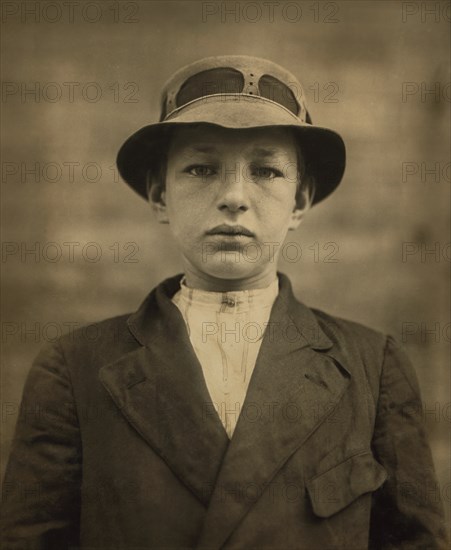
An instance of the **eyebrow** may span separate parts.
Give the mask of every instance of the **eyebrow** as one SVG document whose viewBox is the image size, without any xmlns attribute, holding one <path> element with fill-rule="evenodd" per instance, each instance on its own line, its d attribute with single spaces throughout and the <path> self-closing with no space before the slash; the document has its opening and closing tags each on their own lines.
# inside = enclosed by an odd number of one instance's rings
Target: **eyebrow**
<svg viewBox="0 0 451 550">
<path fill-rule="evenodd" d="M 213 153 L 218 151 L 216 147 L 209 145 L 201 145 L 197 146 L 190 146 L 187 151 L 193 151 L 203 153 Z"/>
<path fill-rule="evenodd" d="M 281 153 L 281 149 L 269 148 L 265 148 L 257 147 L 252 150 L 251 153 L 256 156 L 265 157 L 271 157 L 273 156 Z"/>
<path fill-rule="evenodd" d="M 249 154 L 261 157 L 271 157 L 281 153 L 280 149 L 272 148 L 266 148 L 258 147 L 251 150 Z M 209 145 L 200 145 L 198 146 L 190 146 L 188 150 L 191 151 L 209 154 L 210 153 L 214 153 L 219 151 L 215 146 Z"/>
</svg>

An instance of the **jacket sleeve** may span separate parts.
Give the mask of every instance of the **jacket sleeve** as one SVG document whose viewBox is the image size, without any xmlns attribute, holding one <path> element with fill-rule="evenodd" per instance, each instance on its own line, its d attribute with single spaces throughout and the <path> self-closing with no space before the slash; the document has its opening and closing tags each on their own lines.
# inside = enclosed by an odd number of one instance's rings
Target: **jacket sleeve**
<svg viewBox="0 0 451 550">
<path fill-rule="evenodd" d="M 428 550 L 447 548 L 446 533 L 440 495 L 440 489 L 435 476 L 432 458 L 423 423 L 424 418 L 419 388 L 415 372 L 406 354 L 396 343 L 393 338 L 388 336 L 380 382 L 380 390 L 373 442 L 373 451 L 377 460 L 384 466 L 388 474 L 388 478 L 382 488 L 374 494 L 370 531 L 370 549 L 376 549 Z"/>
<path fill-rule="evenodd" d="M 49 345 L 41 351 L 34 362 L 26 380 L 12 448 L 4 479 L 2 501 L 2 549 L 7 550 L 62 550 L 78 545 L 81 471 L 81 443 L 75 406 L 69 374 L 60 345 Z"/>
</svg>

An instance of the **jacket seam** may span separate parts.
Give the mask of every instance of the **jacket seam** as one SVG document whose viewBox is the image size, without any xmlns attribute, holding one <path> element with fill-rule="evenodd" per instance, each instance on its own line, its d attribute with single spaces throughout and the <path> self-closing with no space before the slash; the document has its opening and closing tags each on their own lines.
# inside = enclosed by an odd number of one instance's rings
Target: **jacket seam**
<svg viewBox="0 0 451 550">
<path fill-rule="evenodd" d="M 61 343 L 59 340 L 55 343 L 63 360 L 64 366 L 66 367 L 67 377 L 70 389 L 72 400 L 74 404 L 74 410 L 78 429 L 80 433 L 80 445 L 81 443 L 81 428 L 79 415 L 74 390 L 74 386 L 68 360 Z"/>
<path fill-rule="evenodd" d="M 328 469 L 323 472 L 312 477 L 307 479 L 307 483 L 312 482 L 345 463 L 353 458 L 367 454 L 369 454 L 373 456 L 370 448 L 365 449 L 360 451 L 357 451 Z"/>
</svg>

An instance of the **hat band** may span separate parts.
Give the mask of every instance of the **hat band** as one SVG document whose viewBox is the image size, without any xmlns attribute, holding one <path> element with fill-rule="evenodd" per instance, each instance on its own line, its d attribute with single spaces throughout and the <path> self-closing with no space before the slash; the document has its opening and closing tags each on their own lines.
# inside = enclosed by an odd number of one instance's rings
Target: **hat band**
<svg viewBox="0 0 451 550">
<path fill-rule="evenodd" d="M 263 97 L 244 93 L 230 93 L 228 94 L 222 93 L 200 97 L 192 100 L 168 113 L 164 119 L 165 122 L 171 119 L 181 112 L 194 104 L 201 102 L 206 103 L 210 100 L 215 101 L 219 98 L 222 102 L 233 101 L 235 102 L 246 101 L 254 103 L 256 102 L 262 102 L 273 105 L 280 109 L 282 109 L 294 119 L 298 124 L 301 119 L 288 109 L 279 103 Z"/>
</svg>

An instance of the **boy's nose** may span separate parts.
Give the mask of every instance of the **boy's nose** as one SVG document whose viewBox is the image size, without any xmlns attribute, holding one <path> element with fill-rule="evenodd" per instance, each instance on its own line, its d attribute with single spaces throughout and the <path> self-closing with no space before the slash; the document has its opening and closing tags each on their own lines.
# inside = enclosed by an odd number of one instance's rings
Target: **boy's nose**
<svg viewBox="0 0 451 550">
<path fill-rule="evenodd" d="M 246 182 L 244 166 L 239 162 L 228 165 L 223 168 L 221 180 L 219 188 L 217 207 L 221 210 L 229 210 L 233 212 L 242 211 L 247 211 L 250 206 L 247 191 L 247 182 Z"/>
</svg>

